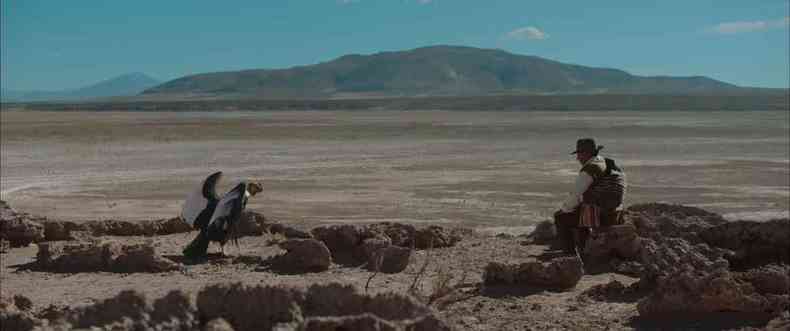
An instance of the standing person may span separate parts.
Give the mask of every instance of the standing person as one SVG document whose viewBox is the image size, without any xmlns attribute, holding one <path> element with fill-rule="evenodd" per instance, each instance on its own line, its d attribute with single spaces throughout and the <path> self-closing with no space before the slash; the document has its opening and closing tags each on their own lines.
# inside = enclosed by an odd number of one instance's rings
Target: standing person
<svg viewBox="0 0 790 331">
<path fill-rule="evenodd" d="M 576 154 L 576 159 L 582 166 L 575 180 L 574 187 L 560 209 L 554 215 L 554 220 L 557 231 L 558 246 L 570 254 L 577 254 L 584 249 L 587 240 L 592 230 L 602 225 L 607 226 L 619 223 L 622 205 L 626 187 L 625 174 L 615 163 L 613 159 L 601 157 L 599 153 L 604 146 L 598 146 L 593 138 L 582 138 L 577 141 L 575 151 L 570 154 Z"/>
</svg>

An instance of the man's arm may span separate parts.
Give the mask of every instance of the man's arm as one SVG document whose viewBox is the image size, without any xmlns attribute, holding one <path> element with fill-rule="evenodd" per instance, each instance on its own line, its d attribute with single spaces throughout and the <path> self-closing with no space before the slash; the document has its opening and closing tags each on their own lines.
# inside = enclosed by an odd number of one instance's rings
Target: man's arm
<svg viewBox="0 0 790 331">
<path fill-rule="evenodd" d="M 575 180 L 574 189 L 571 191 L 561 207 L 561 211 L 567 213 L 572 212 L 581 203 L 584 192 L 586 192 L 589 187 L 593 182 L 593 178 L 585 172 L 581 171 Z"/>
</svg>

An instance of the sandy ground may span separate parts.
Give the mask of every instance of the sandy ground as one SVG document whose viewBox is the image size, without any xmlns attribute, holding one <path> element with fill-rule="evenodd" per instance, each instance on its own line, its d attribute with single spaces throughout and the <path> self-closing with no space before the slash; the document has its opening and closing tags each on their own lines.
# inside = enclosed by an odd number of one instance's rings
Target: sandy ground
<svg viewBox="0 0 790 331">
<path fill-rule="evenodd" d="M 449 320 L 460 330 L 522 330 L 524 326 L 540 321 L 546 325 L 573 327 L 583 329 L 611 326 L 626 328 L 620 320 L 635 317 L 635 303 L 591 302 L 579 303 L 579 294 L 590 287 L 616 279 L 628 284 L 636 280 L 628 276 L 605 274 L 585 276 L 575 290 L 566 292 L 537 291 L 524 293 L 497 290 L 479 291 L 474 285 L 481 283 L 483 267 L 491 261 L 520 261 L 537 258 L 544 252 L 545 246 L 521 246 L 522 239 L 511 238 L 507 239 L 476 235 L 466 238 L 455 247 L 416 252 L 408 268 L 400 274 L 378 274 L 370 281 L 369 292 L 390 291 L 406 292 L 427 259 L 429 264 L 420 292 L 430 294 L 433 278 L 439 273 L 450 273 L 458 280 L 465 275 L 466 282 L 472 285 L 463 289 L 464 299 L 439 308 L 443 316 Z M 35 310 L 40 310 L 50 305 L 75 307 L 114 296 L 120 289 L 136 289 L 153 298 L 162 296 L 173 289 L 181 289 L 194 294 L 206 284 L 229 281 L 253 284 L 285 284 L 305 287 L 315 283 L 335 281 L 354 285 L 363 291 L 372 273 L 362 268 L 335 265 L 327 272 L 294 275 L 280 274 L 259 268 L 259 260 L 284 252 L 275 246 L 268 246 L 269 236 L 241 238 L 240 250 L 229 246 L 229 257 L 215 257 L 203 264 L 187 265 L 183 271 L 154 274 L 138 273 L 134 274 L 94 273 L 63 274 L 25 270 L 35 259 L 36 249 L 35 245 L 2 255 L 2 291 L 5 296 L 23 294 L 33 301 Z M 195 234 L 179 234 L 149 238 L 136 237 L 114 238 L 128 242 L 151 241 L 164 256 L 181 262 L 180 251 Z M 602 310 L 606 312 L 605 316 L 598 316 Z"/>
</svg>

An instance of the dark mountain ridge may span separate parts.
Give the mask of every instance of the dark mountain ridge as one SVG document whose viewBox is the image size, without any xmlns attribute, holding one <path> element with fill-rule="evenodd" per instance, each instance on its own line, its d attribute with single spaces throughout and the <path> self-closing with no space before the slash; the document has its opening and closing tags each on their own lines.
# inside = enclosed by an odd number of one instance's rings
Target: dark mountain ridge
<svg viewBox="0 0 790 331">
<path fill-rule="evenodd" d="M 406 51 L 384 52 L 368 55 L 346 55 L 327 62 L 284 69 L 258 69 L 197 74 L 176 79 L 145 91 L 145 95 L 180 96 L 253 96 L 261 98 L 343 98 L 508 95 L 541 94 L 711 94 L 749 92 L 750 90 L 702 76 L 682 77 L 658 76 L 649 77 L 632 75 L 622 70 L 607 68 L 598 68 L 559 62 L 535 56 L 513 54 L 502 50 L 455 46 L 431 46 Z"/>
</svg>

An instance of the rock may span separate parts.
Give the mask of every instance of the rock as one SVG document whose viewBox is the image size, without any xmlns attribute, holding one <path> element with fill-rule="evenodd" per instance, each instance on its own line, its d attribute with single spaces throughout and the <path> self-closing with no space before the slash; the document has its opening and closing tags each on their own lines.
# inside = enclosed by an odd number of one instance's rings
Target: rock
<svg viewBox="0 0 790 331">
<path fill-rule="evenodd" d="M 217 284 L 206 286 L 197 295 L 196 303 L 201 316 L 205 320 L 210 320 L 220 318 L 224 319 L 228 322 L 237 330 L 271 330 L 273 326 L 282 323 L 291 323 L 302 319 L 302 308 L 305 298 L 304 292 L 292 288 L 273 286 L 252 286 L 238 283 L 230 284 Z"/>
<path fill-rule="evenodd" d="M 287 238 L 291 239 L 295 238 L 306 239 L 310 239 L 314 237 L 310 233 L 279 223 L 274 223 L 269 228 L 269 232 L 273 234 L 278 234 L 282 235 Z"/>
<path fill-rule="evenodd" d="M 4 239 L 5 238 L 0 238 L 0 253 L 5 253 L 10 250 L 10 242 Z"/>
<path fill-rule="evenodd" d="M 633 261 L 623 261 L 616 258 L 609 261 L 609 265 L 612 271 L 617 273 L 634 277 L 640 277 L 644 272 L 644 267 L 641 262 Z"/>
<path fill-rule="evenodd" d="M 71 240 L 76 239 L 71 235 L 72 231 L 83 231 L 84 227 L 74 222 L 64 221 L 60 221 L 48 220 L 42 223 L 44 227 L 44 235 L 46 241 L 58 241 Z"/>
<path fill-rule="evenodd" d="M 37 267 L 43 270 L 68 273 L 105 271 L 131 273 L 136 272 L 159 272 L 179 270 L 179 265 L 156 254 L 154 247 L 149 245 L 124 245 L 116 242 L 106 241 L 105 242 L 73 243 L 68 244 L 55 242 L 39 244 L 39 249 L 36 259 Z"/>
<path fill-rule="evenodd" d="M 617 280 L 612 280 L 608 283 L 595 285 L 581 293 L 583 294 L 580 295 L 597 301 L 612 302 L 633 302 L 638 294 L 636 288 L 626 286 L 621 282 Z"/>
<path fill-rule="evenodd" d="M 194 302 L 190 296 L 181 290 L 173 290 L 166 294 L 165 296 L 154 301 L 150 315 L 152 321 L 163 322 L 174 320 L 178 320 L 189 324 L 198 323 L 194 320 L 197 315 L 197 308 Z"/>
<path fill-rule="evenodd" d="M 666 316 L 670 314 L 700 314 L 722 312 L 734 312 L 764 314 L 778 314 L 787 310 L 790 305 L 790 297 L 786 292 L 782 295 L 769 294 L 763 295 L 757 292 L 750 283 L 738 281 L 725 267 L 709 272 L 694 270 L 681 270 L 666 276 L 659 278 L 657 287 L 649 296 L 639 302 L 637 306 L 638 311 L 641 316 Z"/>
<path fill-rule="evenodd" d="M 729 271 L 729 263 L 723 258 L 727 251 L 719 248 L 712 248 L 705 244 L 692 245 L 680 238 L 668 238 L 660 241 L 648 240 L 642 251 L 645 270 L 640 281 L 640 287 L 653 289 L 651 295 L 640 301 L 637 307 L 641 316 L 663 316 L 667 314 L 697 314 L 721 312 L 733 312 L 763 314 L 776 314 L 790 308 L 790 302 L 788 266 L 768 266 L 742 273 L 733 273 Z"/>
<path fill-rule="evenodd" d="M 527 236 L 532 239 L 534 244 L 544 245 L 554 243 L 556 236 L 556 230 L 553 221 L 547 220 L 538 223 L 535 227 L 534 231 Z"/>
<path fill-rule="evenodd" d="M 123 273 L 146 272 L 151 273 L 173 271 L 181 269 L 180 265 L 157 254 L 153 246 L 144 244 L 132 245 L 128 245 L 110 244 L 105 247 L 105 252 L 111 252 L 107 258 L 108 271 Z"/>
<path fill-rule="evenodd" d="M 357 315 L 368 313 L 389 321 L 401 321 L 413 319 L 433 314 L 429 308 L 412 297 L 398 293 L 388 292 L 380 293 L 374 296 L 359 293 L 353 285 L 334 283 L 327 284 L 316 284 L 309 287 L 307 291 L 303 308 L 304 316 L 308 317 L 321 316 L 334 316 Z"/>
<path fill-rule="evenodd" d="M 645 238 L 657 238 L 676 237 L 685 239 L 694 244 L 703 242 L 699 235 L 703 230 L 716 225 L 723 224 L 727 222 L 721 215 L 709 212 L 699 208 L 687 206 L 655 203 L 633 205 L 627 208 L 625 214 L 625 218 L 628 223 L 632 223 L 636 227 L 638 235 Z"/>
<path fill-rule="evenodd" d="M 461 237 L 451 231 L 440 226 L 433 225 L 422 229 L 418 229 L 415 233 L 415 247 L 418 249 L 423 249 L 447 247 L 454 246 L 457 242 L 461 240 Z"/>
<path fill-rule="evenodd" d="M 29 245 L 30 243 L 42 241 L 44 238 L 44 227 L 38 222 L 32 220 L 30 216 L 26 214 L 18 213 L 9 206 L 4 201 L 0 201 L 0 239 L 6 239 L 11 247 L 23 247 Z"/>
<path fill-rule="evenodd" d="M 707 244 L 735 251 L 735 255 L 729 259 L 735 268 L 744 269 L 771 263 L 779 263 L 790 264 L 790 219 L 777 219 L 765 222 L 737 221 L 720 224 L 701 231 L 700 235 Z"/>
<path fill-rule="evenodd" d="M 27 311 L 29 309 L 22 309 L 15 304 L 16 298 L 13 299 L 0 296 L 0 327 L 4 330 L 16 330 L 25 331 L 32 330 L 37 326 L 41 324 L 40 320 Z"/>
<path fill-rule="evenodd" d="M 357 250 L 357 246 L 361 244 L 364 239 L 373 235 L 367 234 L 363 228 L 355 225 L 346 224 L 342 225 L 324 226 L 315 228 L 311 230 L 312 235 L 318 240 L 322 241 L 331 252 L 333 261 L 340 264 L 347 265 L 358 265 L 366 262 L 358 256 Z"/>
<path fill-rule="evenodd" d="M 297 327 L 296 330 L 303 331 L 319 331 L 342 330 L 375 331 L 396 331 L 401 330 L 396 325 L 369 313 L 348 316 L 332 317 L 314 317 L 308 318 Z"/>
<path fill-rule="evenodd" d="M 285 254 L 277 258 L 275 264 L 280 268 L 291 271 L 304 272 L 319 272 L 328 270 L 332 262 L 332 257 L 330 251 L 323 242 L 313 239 L 290 239 L 278 244 L 281 248 L 287 251 Z"/>
<path fill-rule="evenodd" d="M 28 298 L 22 295 L 15 295 L 13 298 L 14 305 L 20 310 L 23 311 L 30 311 L 33 305 L 31 300 Z"/>
<path fill-rule="evenodd" d="M 212 320 L 207 323 L 203 330 L 206 331 L 234 331 L 234 330 L 230 323 L 229 323 L 225 320 L 221 318 L 217 318 Z"/>
<path fill-rule="evenodd" d="M 407 224 L 388 222 L 382 222 L 367 225 L 366 230 L 372 233 L 372 236 L 388 238 L 392 245 L 412 248 L 414 244 L 416 230 L 414 226 Z"/>
<path fill-rule="evenodd" d="M 729 267 L 729 263 L 723 258 L 728 252 L 722 249 L 712 248 L 705 244 L 699 244 L 693 245 L 685 240 L 678 238 L 666 238 L 658 241 L 652 240 L 645 240 L 641 250 L 641 261 L 644 269 L 640 282 L 647 287 L 651 287 L 661 277 L 676 273 L 683 270 L 699 270 L 705 272 L 721 269 L 725 270 Z"/>
<path fill-rule="evenodd" d="M 412 250 L 409 248 L 392 245 L 387 240 L 379 239 L 366 239 L 360 247 L 367 258 L 367 262 L 366 266 L 368 270 L 374 271 L 378 271 L 386 273 L 397 273 L 403 271 L 408 266 L 410 259 Z"/>
<path fill-rule="evenodd" d="M 785 331 L 790 330 L 790 310 L 777 317 L 769 321 L 764 330 L 767 331 Z"/>
<path fill-rule="evenodd" d="M 509 264 L 497 262 L 491 262 L 485 268 L 483 277 L 485 285 L 495 285 L 499 284 L 514 285 L 525 285 L 543 287 L 551 289 L 564 290 L 574 288 L 584 273 L 582 260 L 578 257 L 559 257 L 547 262 L 532 261 L 518 264 Z"/>
<path fill-rule="evenodd" d="M 452 329 L 449 324 L 435 315 L 430 314 L 407 323 L 405 329 L 411 331 L 451 331 Z"/>
<path fill-rule="evenodd" d="M 236 232 L 239 236 L 259 236 L 266 232 L 265 217 L 263 214 L 249 210 L 245 210 L 239 219 L 239 223 Z"/>
<path fill-rule="evenodd" d="M 735 278 L 742 281 L 752 284 L 757 292 L 761 294 L 775 294 L 780 295 L 790 293 L 790 268 L 786 265 L 767 265 L 762 267 L 743 272 L 735 273 Z"/>
<path fill-rule="evenodd" d="M 172 218 L 153 221 L 157 224 L 156 229 L 157 227 L 156 235 L 166 235 L 180 233 L 184 233 L 188 232 L 193 231 L 192 226 L 187 223 L 180 217 L 176 217 Z"/>
<path fill-rule="evenodd" d="M 635 227 L 629 223 L 622 225 L 615 225 L 608 227 L 601 232 L 596 233 L 596 237 L 588 240 L 585 250 L 585 254 L 597 260 L 608 260 L 615 257 L 620 259 L 629 260 L 639 258 L 639 254 L 642 246 L 642 239 L 637 235 Z"/>
</svg>

